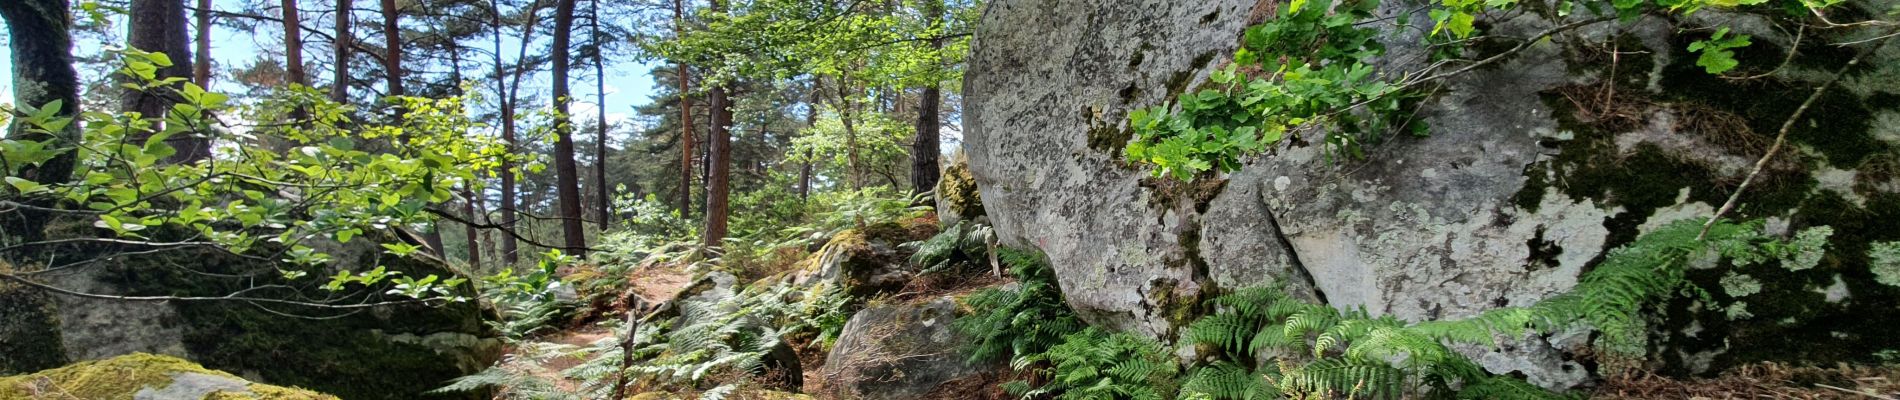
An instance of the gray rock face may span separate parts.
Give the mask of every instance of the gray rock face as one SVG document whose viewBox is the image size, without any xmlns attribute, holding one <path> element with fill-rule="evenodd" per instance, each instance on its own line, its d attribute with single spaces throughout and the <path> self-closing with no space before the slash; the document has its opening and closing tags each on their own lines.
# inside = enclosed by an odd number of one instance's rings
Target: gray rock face
<svg viewBox="0 0 1900 400">
<path fill-rule="evenodd" d="M 484 323 L 484 311 L 473 302 L 433 306 L 411 305 L 382 307 L 329 319 L 295 318 L 278 313 L 322 317 L 338 313 L 286 306 L 267 309 L 241 302 L 137 302 L 54 296 L 45 311 L 55 315 L 58 344 L 32 350 L 64 352 L 56 357 L 74 361 L 95 360 L 142 352 L 180 357 L 272 384 L 309 387 L 353 398 L 411 399 L 447 380 L 479 371 L 499 357 L 500 342 Z M 44 279 L 59 287 L 89 293 L 137 295 L 222 296 L 245 288 L 246 282 L 227 278 L 259 267 L 256 262 L 215 251 L 182 251 L 135 257 L 122 257 L 80 268 L 49 273 Z M 362 270 L 364 265 L 381 265 L 409 276 L 439 275 L 448 278 L 460 274 L 439 260 L 396 258 L 383 254 L 371 239 L 359 239 L 330 251 L 340 267 Z M 18 297 L 0 296 L 0 309 L 23 305 Z M 260 279 L 257 284 L 276 283 Z"/>
<path fill-rule="evenodd" d="M 953 299 L 946 297 L 923 303 L 873 306 L 856 313 L 843 328 L 840 337 L 827 357 L 822 373 L 829 388 L 848 398 L 877 399 L 920 399 L 942 384 L 988 371 L 998 366 L 968 363 L 962 348 L 970 339 L 950 326 L 956 317 L 957 305 Z"/>
<path fill-rule="evenodd" d="M 1117 135 L 1128 108 L 1163 102 L 1171 89 L 1206 75 L 1203 68 L 1215 58 L 1232 52 L 1254 2 L 1238 0 L 1189 2 L 1148 0 L 1144 1 L 1003 1 L 991 3 L 978 27 L 966 78 L 965 150 L 988 215 L 1007 244 L 1036 246 L 1050 255 L 1071 304 L 1092 322 L 1156 336 L 1168 335 L 1172 325 L 1164 319 L 1172 298 L 1193 298 L 1206 281 L 1187 245 L 1200 233 L 1193 203 L 1161 199 L 1143 182 L 1149 173 L 1124 167 L 1115 155 L 1122 145 L 1107 137 Z M 1260 228 L 1259 217 L 1221 222 Z"/>
<path fill-rule="evenodd" d="M 250 395 L 249 382 L 231 377 L 192 372 L 183 372 L 172 376 L 169 384 L 162 388 L 145 387 L 133 394 L 133 400 L 200 400 L 211 394 L 219 392 Z"/>
<path fill-rule="evenodd" d="M 1773 91 L 1708 76 L 1681 49 L 1689 40 L 1661 19 L 1591 26 L 1452 80 L 1419 107 L 1430 137 L 1395 137 L 1368 146 L 1364 160 L 1330 161 L 1319 147 L 1295 140 L 1245 162 L 1241 170 L 1190 183 L 1148 178 L 1150 169 L 1121 159 L 1127 110 L 1164 103 L 1228 60 L 1256 5 L 1253 1 L 1174 2 L 1019 0 L 992 2 L 978 28 L 966 80 L 966 153 L 989 215 L 1005 243 L 1039 248 L 1049 255 L 1070 304 L 1092 323 L 1170 339 L 1185 322 L 1180 309 L 1200 301 L 1211 288 L 1230 289 L 1278 281 L 1299 296 L 1415 321 L 1469 316 L 1494 307 L 1527 305 L 1569 289 L 1606 251 L 1666 222 L 1710 216 L 1763 149 L 1733 142 L 1763 143 L 1830 69 L 1796 66 L 1774 79 Z M 1900 63 L 1884 62 L 1846 80 L 1829 102 L 1839 114 L 1805 117 L 1812 125 L 1796 130 L 1791 166 L 1771 172 L 1779 182 L 1751 188 L 1738 218 L 1769 218 L 1784 229 L 1828 225 L 1839 231 L 1826 268 L 1804 271 L 1754 267 L 1741 273 L 1785 276 L 1774 293 L 1715 300 L 1724 304 L 1752 303 L 1753 319 L 1732 320 L 1691 302 L 1671 303 L 1655 340 L 1671 354 L 1655 360 L 1665 371 L 1692 372 L 1733 362 L 1791 358 L 1840 359 L 1840 352 L 1775 350 L 1808 340 L 1852 346 L 1894 344 L 1870 325 L 1840 321 L 1857 313 L 1896 314 L 1875 304 L 1900 298 L 1895 288 L 1869 283 L 1864 247 L 1870 242 L 1900 237 L 1900 230 L 1871 226 L 1847 217 L 1900 216 L 1893 174 L 1869 174 L 1899 158 L 1900 138 L 1878 122 L 1900 118 L 1891 99 L 1900 89 Z M 1586 340 L 1533 337 L 1497 351 L 1473 348 L 1465 352 L 1495 373 L 1522 372 L 1546 387 L 1571 387 L 1588 380 L 1587 368 L 1568 355 Z M 1554 25 L 1529 14 L 1493 24 L 1493 32 L 1525 37 Z M 1578 56 L 1616 41 L 1621 49 L 1642 48 L 1646 56 L 1619 60 Z M 1790 39 L 1743 15 L 1734 25 L 1765 43 Z M 1388 38 L 1393 61 L 1416 51 L 1417 38 Z M 1602 104 L 1570 93 L 1601 93 L 1614 85 L 1615 101 Z M 1711 284 L 1727 267 L 1691 274 L 1697 284 Z M 1821 135 L 1836 134 L 1865 148 L 1846 148 Z M 1836 285 L 1841 274 L 1863 277 L 1860 284 Z M 1900 50 L 1888 48 L 1874 58 L 1900 59 Z M 1595 113 L 1613 104 L 1629 115 Z M 1778 298 L 1795 298 L 1796 304 L 1763 303 Z M 1737 336 L 1764 342 L 1741 346 Z M 1692 331 L 1678 328 L 1711 318 Z"/>
</svg>

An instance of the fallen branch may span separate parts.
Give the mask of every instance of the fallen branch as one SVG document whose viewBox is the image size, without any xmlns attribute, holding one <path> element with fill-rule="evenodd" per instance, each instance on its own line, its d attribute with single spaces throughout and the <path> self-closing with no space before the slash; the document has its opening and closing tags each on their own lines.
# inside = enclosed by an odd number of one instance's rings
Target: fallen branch
<svg viewBox="0 0 1900 400">
<path fill-rule="evenodd" d="M 1857 65 L 1866 56 L 1882 47 L 1893 37 L 1890 35 L 1878 43 L 1863 50 L 1836 71 L 1830 79 L 1819 86 L 1813 92 L 1782 124 L 1772 145 L 1763 156 L 1759 158 L 1743 181 L 1718 210 L 1705 223 L 1697 238 L 1698 242 L 1705 239 L 1709 231 L 1721 217 L 1735 208 L 1741 195 L 1754 183 L 1759 175 L 1783 147 L 1793 126 L 1824 93 L 1829 88 L 1844 78 L 1847 71 Z"/>
</svg>

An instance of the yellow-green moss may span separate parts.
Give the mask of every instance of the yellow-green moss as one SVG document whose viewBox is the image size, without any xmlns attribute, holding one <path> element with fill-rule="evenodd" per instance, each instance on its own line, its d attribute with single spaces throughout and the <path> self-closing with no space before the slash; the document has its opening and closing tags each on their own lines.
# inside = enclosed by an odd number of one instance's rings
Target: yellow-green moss
<svg viewBox="0 0 1900 400">
<path fill-rule="evenodd" d="M 953 162 L 945 169 L 944 174 L 937 187 L 937 192 L 941 203 L 939 208 L 939 212 L 954 212 L 958 217 L 969 219 L 984 215 L 985 211 L 980 194 L 967 163 L 967 157 L 960 154 L 953 156 Z"/>
<path fill-rule="evenodd" d="M 26 375 L 0 377 L 0 399 L 86 399 L 107 400 L 132 399 L 134 394 L 145 388 L 159 389 L 169 386 L 177 374 L 194 373 L 243 380 L 229 373 L 207 369 L 195 363 L 174 357 L 141 353 L 136 353 L 103 360 L 88 361 Z M 252 383 L 247 386 L 251 393 L 216 392 L 206 396 L 206 400 L 336 400 L 336 397 L 306 390 Z"/>
</svg>

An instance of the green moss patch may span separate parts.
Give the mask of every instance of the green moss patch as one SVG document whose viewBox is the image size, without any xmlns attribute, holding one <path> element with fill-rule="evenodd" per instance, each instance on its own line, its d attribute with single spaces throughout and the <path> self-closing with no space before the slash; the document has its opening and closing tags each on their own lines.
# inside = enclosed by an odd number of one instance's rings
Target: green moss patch
<svg viewBox="0 0 1900 400">
<path fill-rule="evenodd" d="M 231 400 L 336 400 L 336 397 L 308 390 L 242 382 L 241 378 L 225 372 L 207 369 L 196 363 L 173 357 L 140 353 L 136 353 L 103 360 L 88 361 L 26 375 L 0 377 L 0 399 L 49 399 L 130 400 L 141 391 L 159 391 L 171 386 L 181 374 L 197 374 L 227 379 L 233 384 L 243 384 L 244 390 L 219 390 L 207 394 L 205 399 Z"/>
</svg>

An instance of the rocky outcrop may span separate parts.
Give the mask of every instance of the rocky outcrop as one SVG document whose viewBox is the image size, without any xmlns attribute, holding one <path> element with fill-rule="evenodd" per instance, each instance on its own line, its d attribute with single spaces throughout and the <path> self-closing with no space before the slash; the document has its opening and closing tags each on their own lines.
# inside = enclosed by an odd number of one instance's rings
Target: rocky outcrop
<svg viewBox="0 0 1900 400">
<path fill-rule="evenodd" d="M 140 353 L 135 353 L 106 359 L 82 362 L 67 366 L 24 375 L 0 377 L 0 398 L 28 400 L 85 399 L 184 400 L 336 400 L 337 397 L 302 389 L 253 383 L 226 372 L 206 369 L 198 364 L 173 357 Z"/>
<path fill-rule="evenodd" d="M 903 288 L 921 270 L 907 260 L 915 249 L 902 248 L 904 244 L 927 239 L 937 230 L 937 224 L 925 220 L 897 223 L 881 223 L 845 230 L 833 236 L 814 254 L 801 262 L 800 269 L 791 276 L 793 283 L 801 285 L 828 283 L 845 289 L 855 297 L 866 298 L 879 293 L 891 293 Z"/>
<path fill-rule="evenodd" d="M 1704 11 L 1684 19 L 1649 18 L 1598 24 L 1532 47 L 1500 64 L 1451 78 L 1418 109 L 1430 136 L 1398 136 L 1368 146 L 1363 160 L 1332 159 L 1311 141 L 1287 140 L 1232 173 L 1182 182 L 1150 177 L 1150 168 L 1122 159 L 1127 110 L 1165 103 L 1227 61 L 1243 29 L 1275 2 L 1220 0 L 1206 2 L 1017 0 L 992 2 L 978 27 L 965 84 L 965 150 L 991 220 L 1005 243 L 1036 247 L 1048 254 L 1070 304 L 1094 324 L 1170 339 L 1207 294 L 1280 281 L 1297 296 L 1410 320 L 1456 318 L 1502 306 L 1525 305 L 1564 291 L 1614 247 L 1668 221 L 1711 216 L 1791 112 L 1852 53 L 1814 50 L 1767 79 L 1731 80 L 1708 75 L 1683 48 L 1702 35 L 1680 27 L 1720 19 L 1755 38 L 1753 60 L 1781 60 L 1792 38 L 1751 15 Z M 1900 347 L 1900 341 L 1870 321 L 1900 318 L 1900 289 L 1875 282 L 1866 255 L 1870 244 L 1900 240 L 1900 230 L 1870 222 L 1900 216 L 1894 164 L 1900 166 L 1900 49 L 1889 46 L 1820 101 L 1792 132 L 1793 148 L 1746 197 L 1736 217 L 1765 220 L 1780 233 L 1826 224 L 1837 232 L 1820 268 L 1710 266 L 1690 274 L 1723 307 L 1741 303 L 1746 315 L 1730 315 L 1690 299 L 1673 300 L 1654 327 L 1653 368 L 1686 374 L 1757 360 L 1841 361 L 1867 358 L 1876 349 Z M 1587 340 L 1561 335 L 1531 338 L 1501 349 L 1466 349 L 1494 373 L 1523 373 L 1545 387 L 1573 386 L 1587 380 L 1590 362 L 1570 352 Z M 1531 12 L 1491 23 L 1493 32 L 1522 38 L 1555 25 Z M 1393 60 L 1411 60 L 1417 37 L 1387 37 Z M 1727 293 L 1718 281 L 1739 274 L 1762 289 Z M 1744 64 L 1744 73 L 1766 73 L 1775 63 Z M 1411 6 L 1387 3 L 1388 14 Z"/>
<path fill-rule="evenodd" d="M 1000 366 L 968 362 L 963 347 L 972 340 L 952 326 L 958 307 L 954 298 L 943 297 L 919 303 L 874 305 L 858 312 L 847 322 L 826 360 L 822 373 L 828 389 L 841 398 L 882 399 L 919 399 L 933 392 L 941 385 L 993 370 Z"/>
<path fill-rule="evenodd" d="M 224 301 L 142 302 L 51 296 L 49 311 L 59 346 L 44 346 L 36 351 L 62 351 L 61 357 L 74 361 L 103 359 L 140 351 L 180 357 L 267 383 L 307 387 L 353 399 L 413 399 L 455 377 L 480 371 L 499 357 L 500 341 L 484 322 L 485 311 L 475 302 L 380 307 L 357 312 Z M 40 275 L 55 286 L 79 292 L 141 296 L 222 296 L 251 287 L 274 284 L 311 286 L 308 281 L 325 278 L 303 277 L 301 281 L 281 281 L 274 270 L 258 276 L 257 262 L 215 250 L 169 252 L 137 257 L 120 257 L 81 268 Z M 439 260 L 395 257 L 382 252 L 370 238 L 360 238 L 330 251 L 338 266 L 362 271 L 378 265 L 407 276 L 456 276 L 460 274 Z M 0 295 L 0 309 L 11 307 L 16 296 Z M 329 276 L 329 270 L 316 270 L 310 276 Z"/>
</svg>

